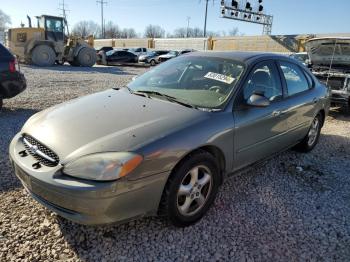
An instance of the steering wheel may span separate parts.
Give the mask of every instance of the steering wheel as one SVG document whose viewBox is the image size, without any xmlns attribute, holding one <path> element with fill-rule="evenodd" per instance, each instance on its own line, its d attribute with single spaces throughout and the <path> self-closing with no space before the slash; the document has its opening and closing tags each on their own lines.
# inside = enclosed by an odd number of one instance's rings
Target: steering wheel
<svg viewBox="0 0 350 262">
<path fill-rule="evenodd" d="M 211 91 L 215 91 L 213 92 L 219 93 L 223 91 L 222 87 L 218 86 L 213 86 L 208 89 Z"/>
</svg>

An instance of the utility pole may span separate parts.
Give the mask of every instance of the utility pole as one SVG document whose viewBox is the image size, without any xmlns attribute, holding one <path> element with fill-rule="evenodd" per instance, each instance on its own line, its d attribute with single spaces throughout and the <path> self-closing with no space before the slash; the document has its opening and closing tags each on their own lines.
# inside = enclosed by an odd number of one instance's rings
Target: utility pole
<svg viewBox="0 0 350 262">
<path fill-rule="evenodd" d="M 106 5 L 109 3 L 103 0 L 98 0 L 100 1 L 96 1 L 98 2 L 96 3 L 101 5 L 101 34 L 102 38 L 105 38 L 105 34 L 104 19 L 104 5 Z"/>
<path fill-rule="evenodd" d="M 69 31 L 67 19 L 67 12 L 71 11 L 69 10 L 67 10 L 66 7 L 67 7 L 65 3 L 65 0 L 62 0 L 61 4 L 60 2 L 59 5 L 59 9 L 62 13 L 61 14 L 64 19 L 64 21 L 67 31 L 67 35 L 69 35 Z"/>
<path fill-rule="evenodd" d="M 208 8 L 208 4 L 209 0 L 205 0 L 206 2 L 205 16 L 204 31 L 204 37 L 206 37 L 207 25 L 207 20 Z"/>
<path fill-rule="evenodd" d="M 190 18 L 188 15 L 187 20 L 187 33 L 186 34 L 188 39 L 189 35 L 189 28 L 191 16 Z"/>
</svg>

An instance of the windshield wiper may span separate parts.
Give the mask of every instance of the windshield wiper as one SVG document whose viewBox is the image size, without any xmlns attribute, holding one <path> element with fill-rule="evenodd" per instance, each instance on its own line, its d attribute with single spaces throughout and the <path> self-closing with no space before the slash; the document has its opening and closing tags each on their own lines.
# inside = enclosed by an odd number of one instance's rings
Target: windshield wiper
<svg viewBox="0 0 350 262">
<path fill-rule="evenodd" d="M 170 96 L 156 91 L 144 90 L 138 90 L 140 91 L 135 91 L 134 94 L 143 94 L 154 95 L 166 98 L 168 101 L 176 103 L 182 105 L 186 107 L 198 109 L 198 107 L 194 105 L 178 100 L 176 97 Z"/>
</svg>

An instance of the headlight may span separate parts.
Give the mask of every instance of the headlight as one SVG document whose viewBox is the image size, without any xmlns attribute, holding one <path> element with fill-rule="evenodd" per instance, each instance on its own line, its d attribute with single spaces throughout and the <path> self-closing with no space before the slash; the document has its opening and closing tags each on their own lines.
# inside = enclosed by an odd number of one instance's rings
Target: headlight
<svg viewBox="0 0 350 262">
<path fill-rule="evenodd" d="M 63 170 L 64 173 L 71 176 L 85 179 L 101 181 L 109 181 L 116 180 L 126 175 L 132 171 L 142 162 L 143 158 L 142 156 L 133 153 L 125 152 L 110 152 L 108 153 L 101 153 L 84 156 L 70 163 L 66 164 Z"/>
</svg>

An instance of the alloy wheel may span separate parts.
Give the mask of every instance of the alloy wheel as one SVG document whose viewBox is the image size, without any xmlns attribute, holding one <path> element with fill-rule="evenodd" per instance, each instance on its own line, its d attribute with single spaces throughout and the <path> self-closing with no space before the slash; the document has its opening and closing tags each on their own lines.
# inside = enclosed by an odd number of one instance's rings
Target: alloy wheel
<svg viewBox="0 0 350 262">
<path fill-rule="evenodd" d="M 184 216 L 191 216 L 199 212 L 203 207 L 206 203 L 211 192 L 212 186 L 212 174 L 210 170 L 205 166 L 201 165 L 193 168 L 185 175 L 181 183 L 177 193 L 177 207 L 179 212 Z"/>
<path fill-rule="evenodd" d="M 308 145 L 311 146 L 314 144 L 317 139 L 317 138 L 319 131 L 319 126 L 320 124 L 319 119 L 317 116 L 313 121 L 310 129 L 308 135 Z"/>
</svg>

